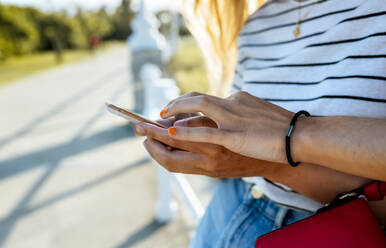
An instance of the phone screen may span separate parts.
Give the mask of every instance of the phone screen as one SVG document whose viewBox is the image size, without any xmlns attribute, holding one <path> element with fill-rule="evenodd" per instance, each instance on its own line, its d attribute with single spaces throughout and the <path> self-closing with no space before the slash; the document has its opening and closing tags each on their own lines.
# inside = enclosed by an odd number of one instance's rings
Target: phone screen
<svg viewBox="0 0 386 248">
<path fill-rule="evenodd" d="M 140 122 L 144 122 L 147 123 L 163 128 L 167 128 L 167 127 L 163 125 L 156 122 L 150 120 L 136 113 L 134 113 L 124 108 L 118 106 L 111 103 L 106 102 L 106 106 L 108 111 L 114 114 L 124 118 L 136 124 Z"/>
</svg>

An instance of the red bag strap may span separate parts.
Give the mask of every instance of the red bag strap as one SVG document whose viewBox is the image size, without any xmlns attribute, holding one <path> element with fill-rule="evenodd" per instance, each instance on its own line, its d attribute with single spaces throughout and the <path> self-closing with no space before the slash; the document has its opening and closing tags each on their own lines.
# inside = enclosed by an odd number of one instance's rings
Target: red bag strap
<svg viewBox="0 0 386 248">
<path fill-rule="evenodd" d="M 383 200 L 384 196 L 386 196 L 386 182 L 373 182 L 373 183 L 366 185 L 363 190 L 366 197 L 369 201 Z"/>
</svg>

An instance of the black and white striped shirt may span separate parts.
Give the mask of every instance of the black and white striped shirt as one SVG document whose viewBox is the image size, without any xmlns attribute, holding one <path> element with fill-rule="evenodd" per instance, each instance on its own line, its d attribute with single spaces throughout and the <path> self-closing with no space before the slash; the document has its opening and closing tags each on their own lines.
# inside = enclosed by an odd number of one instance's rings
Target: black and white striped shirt
<svg viewBox="0 0 386 248">
<path fill-rule="evenodd" d="M 304 109 L 315 115 L 345 115 L 382 118 L 386 118 L 386 0 L 310 0 L 299 3 L 293 0 L 270 0 L 250 17 L 240 34 L 238 42 L 238 61 L 233 88 L 235 90 L 243 90 L 294 112 Z M 275 184 L 259 177 L 244 179 L 255 184 L 257 188 L 274 201 L 282 204 L 313 211 L 320 207 L 320 204 L 298 194 L 283 186 Z M 293 33 L 296 27 L 299 15 L 302 19 L 301 33 L 296 39 Z"/>
</svg>

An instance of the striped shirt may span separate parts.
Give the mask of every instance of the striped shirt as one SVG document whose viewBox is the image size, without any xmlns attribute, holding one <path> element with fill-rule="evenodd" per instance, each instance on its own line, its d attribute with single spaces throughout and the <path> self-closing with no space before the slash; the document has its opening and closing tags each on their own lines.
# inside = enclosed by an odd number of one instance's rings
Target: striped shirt
<svg viewBox="0 0 386 248">
<path fill-rule="evenodd" d="M 343 115 L 382 118 L 386 118 L 386 0 L 310 0 L 299 3 L 293 0 L 271 0 L 250 16 L 239 36 L 238 43 L 238 60 L 233 87 L 234 91 L 242 90 L 294 112 L 305 109 L 314 115 L 328 116 L 335 115 Z M 269 198 L 281 204 L 310 211 L 316 211 L 322 205 L 303 196 L 282 185 L 276 184 L 260 177 L 243 178 L 252 183 Z M 299 15 L 301 19 L 301 34 L 295 38 L 294 33 Z"/>
</svg>

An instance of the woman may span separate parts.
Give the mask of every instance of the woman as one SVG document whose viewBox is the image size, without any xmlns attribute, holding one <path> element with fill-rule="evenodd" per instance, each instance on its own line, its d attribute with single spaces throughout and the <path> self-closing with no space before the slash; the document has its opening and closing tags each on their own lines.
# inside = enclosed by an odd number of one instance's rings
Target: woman
<svg viewBox="0 0 386 248">
<path fill-rule="evenodd" d="M 213 62 L 209 66 L 216 82 L 225 82 L 230 76 L 235 42 L 234 35 L 240 33 L 237 44 L 238 56 L 233 89 L 246 91 L 225 100 L 192 93 L 171 103 L 161 115 L 167 119 L 163 123 L 175 126 L 169 132 L 143 123 L 136 126 L 136 134 L 148 136 L 144 146 L 158 162 L 170 171 L 230 178 L 245 178 L 225 180 L 217 189 L 193 240 L 191 247 L 252 247 L 256 237 L 272 230 L 309 216 L 325 203 L 331 202 L 336 195 L 364 185 L 373 179 L 385 180 L 383 150 L 386 112 L 386 7 L 383 0 L 313 0 L 297 2 L 292 0 L 268 1 L 244 22 L 248 8 L 246 1 L 234 0 L 222 5 L 215 1 L 197 1 L 196 15 L 204 19 L 189 22 L 195 34 L 200 35 L 203 29 L 196 25 L 203 24 L 210 35 L 200 37 L 206 58 Z M 332 116 L 320 118 L 300 118 L 294 131 L 292 139 L 292 155 L 294 160 L 304 162 L 296 168 L 289 166 L 284 156 L 284 137 L 293 113 L 303 109 L 316 116 Z M 379 220 L 385 220 L 385 201 L 371 204 Z M 192 117 L 178 121 L 177 113 L 190 113 L 199 111 L 209 115 Z M 218 83 L 216 94 L 221 94 L 225 86 Z M 164 144 L 182 149 L 169 151 Z M 207 131 L 217 134 L 212 136 L 204 135 Z M 315 134 L 309 142 L 308 133 Z M 223 135 L 231 131 L 237 135 Z M 374 143 L 363 144 L 371 139 Z M 357 116 L 339 118 L 334 116 Z"/>
</svg>

